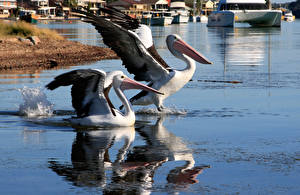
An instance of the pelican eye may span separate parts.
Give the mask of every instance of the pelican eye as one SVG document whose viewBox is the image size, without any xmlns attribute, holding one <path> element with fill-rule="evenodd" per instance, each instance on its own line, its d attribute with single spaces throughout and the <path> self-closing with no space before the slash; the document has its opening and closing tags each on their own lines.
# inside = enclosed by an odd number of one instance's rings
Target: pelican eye
<svg viewBox="0 0 300 195">
<path fill-rule="evenodd" d="M 121 78 L 124 79 L 126 77 L 122 75 Z"/>
</svg>

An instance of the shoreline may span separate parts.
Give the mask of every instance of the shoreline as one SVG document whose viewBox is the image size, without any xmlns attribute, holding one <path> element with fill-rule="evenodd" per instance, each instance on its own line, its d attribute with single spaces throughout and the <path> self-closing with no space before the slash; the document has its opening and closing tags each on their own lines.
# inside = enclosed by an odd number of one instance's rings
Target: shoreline
<svg viewBox="0 0 300 195">
<path fill-rule="evenodd" d="M 111 49 L 99 47 L 97 46 L 85 45 L 75 41 L 70 41 L 65 39 L 61 40 L 57 40 L 48 38 L 39 38 L 40 42 L 37 44 L 31 44 L 27 42 L 21 42 L 18 38 L 15 37 L 11 38 L 0 38 L 0 74 L 6 73 L 10 73 L 26 71 L 26 72 L 51 69 L 54 69 L 88 63 L 92 63 L 100 60 L 109 59 L 118 59 L 118 56 Z"/>
</svg>

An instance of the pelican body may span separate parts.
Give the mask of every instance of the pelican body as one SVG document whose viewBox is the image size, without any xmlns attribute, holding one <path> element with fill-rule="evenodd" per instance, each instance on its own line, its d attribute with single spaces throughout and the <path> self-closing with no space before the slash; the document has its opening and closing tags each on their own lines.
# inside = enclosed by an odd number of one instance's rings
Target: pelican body
<svg viewBox="0 0 300 195">
<path fill-rule="evenodd" d="M 72 10 L 80 14 L 89 22 L 93 24 L 103 38 L 103 42 L 109 47 L 116 52 L 121 59 L 128 72 L 135 75 L 134 79 L 138 81 L 147 81 L 149 86 L 164 93 L 164 95 L 149 93 L 146 91 L 142 91 L 130 99 L 131 105 L 144 105 L 155 104 L 158 110 L 162 110 L 164 108 L 163 103 L 164 99 L 181 89 L 192 77 L 196 69 L 196 61 L 203 64 L 211 64 L 211 62 L 181 39 L 179 35 L 174 34 L 167 36 L 166 42 L 169 50 L 175 57 L 185 62 L 187 66 L 181 70 L 174 70 L 161 58 L 154 46 L 152 36 L 151 30 L 148 26 L 140 24 L 138 20 L 131 17 L 112 7 L 104 7 L 99 10 L 107 15 L 103 16 L 97 16 L 87 11 L 79 10 Z"/>
<path fill-rule="evenodd" d="M 74 125 L 93 126 L 132 126 L 135 122 L 135 115 L 131 105 L 122 91 L 130 89 L 140 89 L 157 93 L 161 93 L 145 85 L 137 82 L 129 78 L 120 71 L 114 71 L 107 74 L 103 70 L 83 69 L 74 70 L 55 77 L 53 81 L 46 85 L 46 88 L 53 90 L 61 86 L 65 86 L 72 85 L 71 93 L 72 97 L 72 105 L 76 112 L 77 116 L 68 120 Z M 125 109 L 124 113 L 114 108 L 108 96 L 109 91 L 112 86 L 120 99 Z"/>
</svg>

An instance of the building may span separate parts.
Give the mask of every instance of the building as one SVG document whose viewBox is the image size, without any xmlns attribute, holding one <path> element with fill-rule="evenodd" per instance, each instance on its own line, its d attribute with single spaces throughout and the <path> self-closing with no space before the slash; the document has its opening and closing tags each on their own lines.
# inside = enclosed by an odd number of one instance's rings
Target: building
<svg viewBox="0 0 300 195">
<path fill-rule="evenodd" d="M 169 7 L 170 4 L 168 0 L 159 0 L 157 1 L 153 4 L 151 4 L 151 10 L 154 11 L 154 10 L 157 11 L 166 11 L 170 8 Z"/>
<path fill-rule="evenodd" d="M 31 0 L 31 4 L 34 8 L 35 6 L 36 14 L 41 16 L 43 18 L 50 18 L 56 16 L 56 8 L 55 6 L 51 7 L 49 5 L 49 0 Z"/>
<path fill-rule="evenodd" d="M 165 11 L 168 10 L 169 7 L 168 3 L 169 4 L 168 0 L 119 0 L 108 4 L 108 5 L 123 11 L 123 12 L 132 17 L 137 18 L 141 18 L 143 12 L 147 12 L 157 10 L 161 11 Z"/>
<path fill-rule="evenodd" d="M 17 8 L 17 1 L 15 0 L 0 0 L 0 18 L 6 18 L 10 16 L 13 12 L 14 11 L 12 10 Z"/>
<path fill-rule="evenodd" d="M 99 7 L 104 7 L 106 5 L 106 1 L 104 0 L 78 0 L 78 4 L 76 5 L 80 6 L 88 8 L 88 9 L 96 14 L 100 14 Z"/>
<path fill-rule="evenodd" d="M 209 15 L 216 7 L 217 5 L 217 1 L 205 0 L 207 1 L 202 1 L 200 5 L 200 9 L 201 13 L 205 15 Z"/>
</svg>

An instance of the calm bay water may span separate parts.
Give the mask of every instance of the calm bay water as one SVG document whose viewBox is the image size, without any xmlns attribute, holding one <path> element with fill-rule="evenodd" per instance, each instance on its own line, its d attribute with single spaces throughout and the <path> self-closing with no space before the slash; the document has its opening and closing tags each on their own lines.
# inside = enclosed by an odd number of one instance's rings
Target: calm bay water
<svg viewBox="0 0 300 195">
<path fill-rule="evenodd" d="M 69 87 L 60 88 L 54 91 L 48 91 L 42 88 L 57 75 L 74 69 L 85 68 L 100 68 L 107 71 L 119 69 L 126 71 L 121 65 L 121 60 L 107 60 L 85 65 L 56 70 L 48 70 L 30 73 L 0 74 L 0 81 L 0 144 L 0 194 L 76 194 L 106 194 L 110 193 L 147 194 L 164 194 L 168 193 L 193 194 L 299 194 L 300 154 L 300 68 L 299 64 L 300 46 L 300 20 L 292 23 L 283 22 L 281 28 L 250 28 L 246 26 L 239 26 L 235 28 L 207 28 L 205 24 L 191 23 L 184 25 L 173 25 L 166 27 L 151 27 L 156 47 L 161 55 L 171 66 L 179 69 L 185 66 L 182 62 L 174 58 L 166 48 L 165 41 L 166 35 L 173 33 L 179 34 L 182 38 L 212 61 L 214 65 L 205 65 L 197 64 L 197 69 L 192 81 L 187 84 L 183 89 L 166 100 L 165 104 L 170 110 L 169 114 L 158 115 L 152 106 L 147 109 L 136 107 L 138 121 L 133 128 L 105 129 L 75 129 L 62 120 L 71 116 L 72 107 Z M 48 101 L 53 104 L 57 114 L 51 117 L 29 118 L 18 115 L 19 106 L 24 102 L 20 90 L 25 87 L 38 89 L 46 95 Z M 56 30 L 68 39 L 88 44 L 103 46 L 100 36 L 91 25 L 80 22 L 65 23 L 57 22 L 50 22 L 39 26 Z M 121 104 L 113 94 L 112 99 L 116 106 Z M 220 81 L 236 81 L 241 82 L 236 84 L 225 83 Z M 128 91 L 127 96 L 133 95 L 137 91 Z"/>
</svg>

